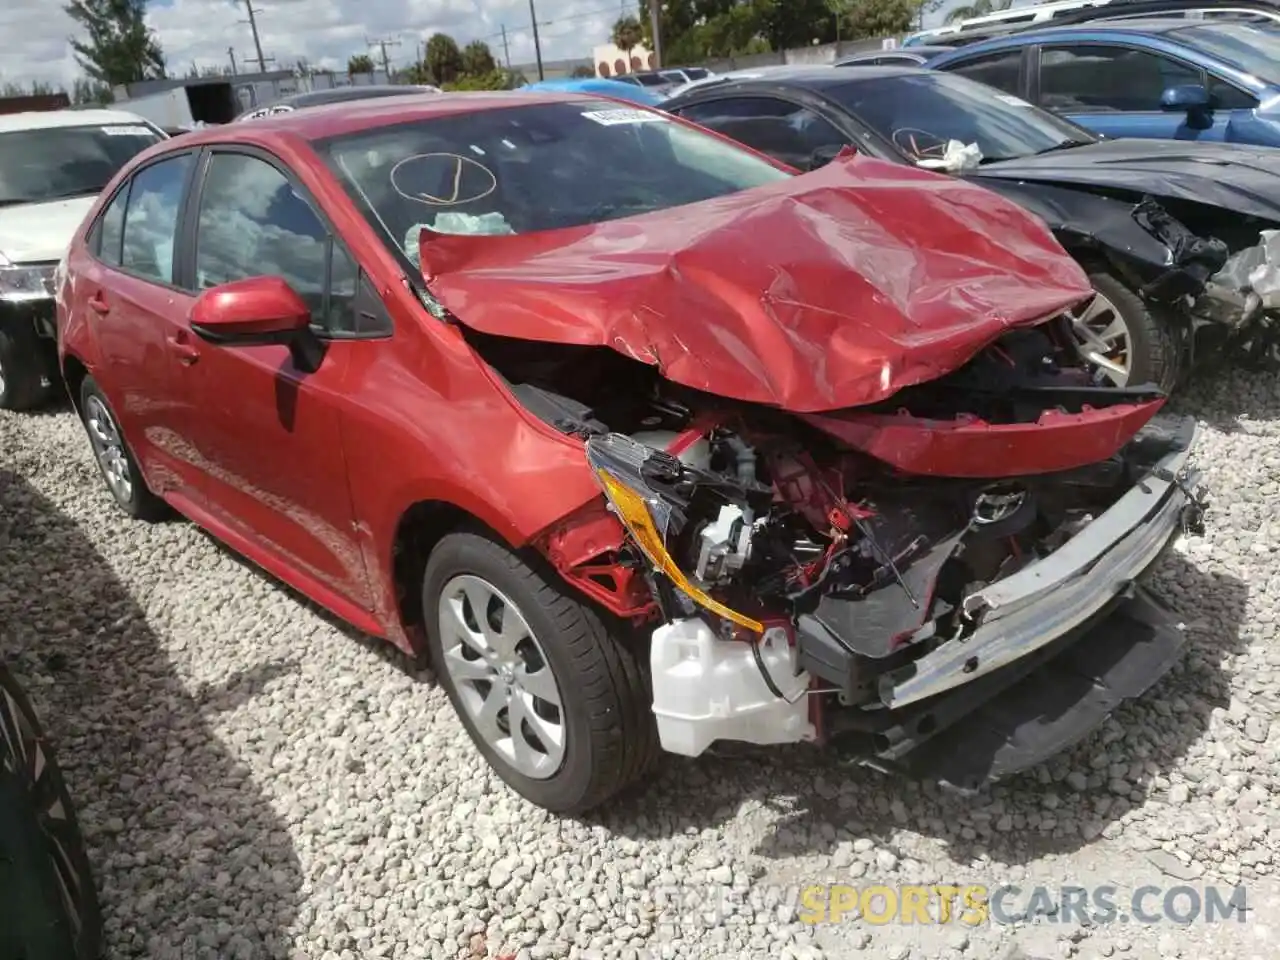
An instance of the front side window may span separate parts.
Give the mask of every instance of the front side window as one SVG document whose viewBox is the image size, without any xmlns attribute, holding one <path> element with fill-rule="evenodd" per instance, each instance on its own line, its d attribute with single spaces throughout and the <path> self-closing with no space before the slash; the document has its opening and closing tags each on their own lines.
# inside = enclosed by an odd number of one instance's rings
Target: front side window
<svg viewBox="0 0 1280 960">
<path fill-rule="evenodd" d="M 124 222 L 120 266 L 126 270 L 152 280 L 168 284 L 174 283 L 174 251 L 178 220 L 187 176 L 194 159 L 194 154 L 185 154 L 149 165 L 133 177 L 129 190 Z"/>
<path fill-rule="evenodd" d="M 965 61 L 955 66 L 943 67 L 947 72 L 957 74 L 977 82 L 989 85 L 1010 94 L 1021 93 L 1021 75 L 1022 53 L 1021 49 L 1016 49 Z"/>
<path fill-rule="evenodd" d="M 620 107 L 615 101 L 584 101 L 514 106 L 449 115 L 363 131 L 317 145 L 349 192 L 372 211 L 372 219 L 392 250 L 416 263 L 421 227 L 444 233 L 529 233 L 584 225 L 691 204 L 788 178 L 790 174 L 745 150 L 676 121 L 666 114 L 637 107 Z"/>
<path fill-rule="evenodd" d="M 276 167 L 259 157 L 232 153 L 218 153 L 211 157 L 200 198 L 196 235 L 195 265 L 198 290 L 256 276 L 280 276 L 296 291 L 311 310 L 314 324 L 325 330 L 346 330 L 352 321 L 350 304 L 354 296 L 356 267 L 344 250 L 331 240 L 328 229 L 311 206 Z M 329 296 L 329 261 L 331 246 L 338 254 L 348 276 L 343 276 L 344 296 Z"/>
<path fill-rule="evenodd" d="M 1041 105 L 1048 109 L 1065 112 L 1160 112 L 1162 93 L 1171 86 L 1202 84 L 1204 78 L 1198 69 L 1164 56 L 1138 49 L 1103 45 L 1043 47 L 1041 55 L 1040 90 Z"/>
<path fill-rule="evenodd" d="M 1072 144 L 1095 142 L 1096 137 L 1079 127 L 1036 108 L 1021 99 L 955 75 L 936 72 L 870 78 L 827 89 L 828 95 L 913 161 L 943 159 L 950 141 L 977 145 L 985 161 L 1000 161 L 1043 153 Z"/>
<path fill-rule="evenodd" d="M 136 155 L 165 137 L 144 124 L 113 124 L 47 128 L 0 133 L 0 207 L 20 204 L 45 202 L 100 193 L 119 170 Z"/>
<path fill-rule="evenodd" d="M 829 122 L 811 110 L 799 105 L 773 97 L 735 97 L 715 100 L 681 109 L 679 115 L 798 168 L 805 168 L 815 150 L 824 147 L 840 148 L 849 142 L 848 138 Z"/>
</svg>

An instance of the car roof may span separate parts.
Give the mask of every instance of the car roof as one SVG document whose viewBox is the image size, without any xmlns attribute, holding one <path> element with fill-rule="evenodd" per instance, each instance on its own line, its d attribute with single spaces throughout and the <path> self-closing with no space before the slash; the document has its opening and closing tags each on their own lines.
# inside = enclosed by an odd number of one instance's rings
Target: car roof
<svg viewBox="0 0 1280 960">
<path fill-rule="evenodd" d="M 142 117 L 126 111 L 102 109 L 66 109 L 53 111 L 28 111 L 9 114 L 0 114 L 0 132 L 13 132 L 33 130 L 118 124 L 147 124 Z"/>
<path fill-rule="evenodd" d="M 735 75 L 720 75 L 713 80 L 702 81 L 669 99 L 682 98 L 687 95 L 749 84 L 775 84 L 817 90 L 840 86 L 877 77 L 910 75 L 917 76 L 924 72 L 921 68 L 899 65 L 863 65 L 856 71 L 838 69 L 830 65 L 798 66 L 774 66 L 763 68 L 757 72 L 743 71 Z"/>
<path fill-rule="evenodd" d="M 1034 42 L 1034 38 L 1045 36 L 1076 35 L 1085 33 L 1102 34 L 1137 34 L 1160 35 L 1191 27 L 1212 28 L 1216 26 L 1233 26 L 1248 25 L 1233 21 L 1216 21 L 1190 20 L 1183 18 L 1150 18 L 1136 17 L 1130 20 L 1089 21 L 1070 25 L 1049 26 L 1010 34 L 1003 34 L 983 43 L 999 40 L 1017 40 L 1021 42 Z M 977 48 L 978 44 L 958 48 L 967 51 Z"/>
<path fill-rule="evenodd" d="M 490 110 L 550 103 L 598 102 L 603 96 L 599 94 L 583 94 L 558 91 L 520 91 L 427 93 L 393 97 L 379 97 L 336 102 L 285 113 L 269 115 L 245 124 L 229 124 L 207 127 L 182 136 L 184 147 L 223 142 L 243 141 L 247 137 L 263 142 L 290 137 L 315 140 L 405 123 Z M 646 109 L 642 104 L 630 103 L 630 109 Z"/>
</svg>

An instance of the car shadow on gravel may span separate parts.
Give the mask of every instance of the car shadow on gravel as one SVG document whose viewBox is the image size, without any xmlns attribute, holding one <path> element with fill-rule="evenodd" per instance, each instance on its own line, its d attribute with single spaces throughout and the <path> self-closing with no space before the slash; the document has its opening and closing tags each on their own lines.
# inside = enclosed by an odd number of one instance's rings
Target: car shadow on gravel
<svg viewBox="0 0 1280 960">
<path fill-rule="evenodd" d="M 1181 555 L 1173 554 L 1159 568 L 1151 586 L 1187 626 L 1188 643 L 1175 667 L 1141 697 L 1126 702 L 1082 742 L 1037 767 L 988 786 L 970 796 L 848 764 L 815 747 L 728 747 L 724 754 L 689 760 L 668 756 L 661 774 L 591 821 L 635 840 L 692 833 L 736 821 L 749 837 L 755 855 L 780 860 L 830 854 L 862 838 L 890 848 L 899 830 L 942 842 L 951 861 L 964 867 L 983 855 L 998 863 L 1024 864 L 1050 854 L 1071 852 L 1088 844 L 1148 794 L 1162 795 L 1168 774 L 1206 733 L 1214 707 L 1227 707 L 1231 695 L 1222 662 L 1240 652 L 1247 641 L 1241 635 L 1247 597 L 1247 586 L 1236 578 L 1201 571 Z"/>
<path fill-rule="evenodd" d="M 1280 421 L 1280 373 L 1250 371 L 1234 367 L 1222 367 L 1199 373 L 1185 389 L 1171 398 L 1169 405 L 1170 410 L 1191 415 L 1222 433 L 1234 433 L 1240 431 L 1242 417 L 1254 421 Z"/>
<path fill-rule="evenodd" d="M 214 710 L 227 710 L 271 676 L 240 677 L 220 690 L 202 690 L 200 700 L 185 688 L 158 637 L 152 632 L 139 605 L 76 524 L 15 473 L 0 469 L 0 652 L 29 691 L 49 733 L 79 812 L 105 916 L 107 957 L 262 958 L 289 956 L 290 931 L 302 897 L 302 870 L 286 825 L 244 767 L 223 747 L 206 718 Z"/>
</svg>

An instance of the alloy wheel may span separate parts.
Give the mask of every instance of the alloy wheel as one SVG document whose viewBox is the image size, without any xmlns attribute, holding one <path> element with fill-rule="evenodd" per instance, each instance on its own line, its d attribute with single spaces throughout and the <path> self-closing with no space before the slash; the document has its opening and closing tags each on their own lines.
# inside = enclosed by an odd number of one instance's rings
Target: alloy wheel
<svg viewBox="0 0 1280 960">
<path fill-rule="evenodd" d="M 96 396 L 90 396 L 85 405 L 85 419 L 95 455 L 111 490 L 121 503 L 129 503 L 133 492 L 133 481 L 120 430 L 103 402 Z"/>
<path fill-rule="evenodd" d="M 544 650 L 518 607 L 491 583 L 475 575 L 460 575 L 448 581 L 440 594 L 438 617 L 444 667 L 479 736 L 517 771 L 530 779 L 547 779 L 556 773 L 564 759 L 566 738 L 561 693 Z"/>
<path fill-rule="evenodd" d="M 1117 307 L 1105 296 L 1095 291 L 1094 297 L 1083 311 L 1071 314 L 1071 331 L 1081 355 L 1093 368 L 1094 381 L 1101 385 L 1123 387 L 1128 385 L 1133 361 L 1133 348 L 1132 337 L 1127 324 Z"/>
</svg>

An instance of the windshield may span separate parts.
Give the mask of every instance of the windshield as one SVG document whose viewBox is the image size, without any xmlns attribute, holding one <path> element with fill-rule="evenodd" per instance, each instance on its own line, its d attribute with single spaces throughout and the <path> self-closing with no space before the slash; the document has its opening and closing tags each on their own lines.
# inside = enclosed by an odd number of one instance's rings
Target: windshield
<svg viewBox="0 0 1280 960">
<path fill-rule="evenodd" d="M 945 154 L 948 141 L 955 140 L 964 145 L 976 144 L 984 161 L 1009 160 L 1081 143 L 1091 143 L 1097 139 L 1092 134 L 1014 97 L 982 84 L 952 74 L 928 72 L 869 78 L 830 88 L 825 92 L 913 161 L 939 159 Z"/>
<path fill-rule="evenodd" d="M 135 155 L 163 138 L 158 132 L 143 124 L 110 124 L 104 125 L 47 128 L 0 133 L 0 205 L 32 203 L 99 193 L 122 166 Z"/>
<path fill-rule="evenodd" d="M 792 175 L 734 145 L 677 122 L 665 114 L 608 101 L 579 101 L 507 107 L 439 117 L 346 135 L 318 145 L 347 189 L 368 207 L 394 250 L 417 262 L 419 229 L 424 226 L 441 233 L 526 233 L 583 225 L 680 206 L 785 179 Z"/>
<path fill-rule="evenodd" d="M 1196 25 L 1172 30 L 1169 35 L 1196 49 L 1209 54 L 1247 73 L 1267 82 L 1276 83 L 1280 77 L 1280 34 L 1274 30 L 1243 24 Z"/>
</svg>

